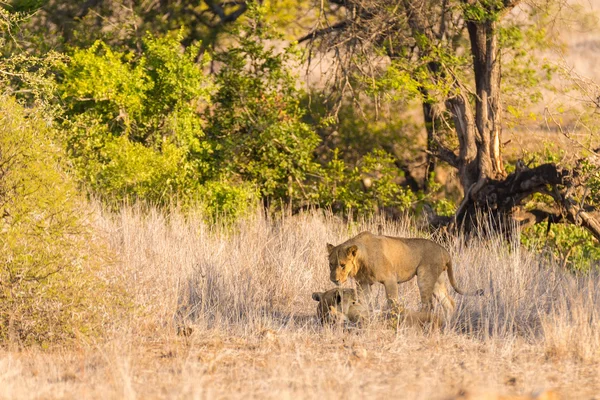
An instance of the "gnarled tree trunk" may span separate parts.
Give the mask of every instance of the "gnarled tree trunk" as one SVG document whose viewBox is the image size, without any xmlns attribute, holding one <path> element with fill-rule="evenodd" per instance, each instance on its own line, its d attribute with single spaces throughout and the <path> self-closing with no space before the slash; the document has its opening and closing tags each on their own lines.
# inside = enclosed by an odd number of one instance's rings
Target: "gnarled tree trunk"
<svg viewBox="0 0 600 400">
<path fill-rule="evenodd" d="M 497 21 L 491 21 L 477 22 L 467 21 L 467 27 L 471 44 L 471 51 L 473 58 L 476 92 L 475 100 L 476 118 L 476 126 L 479 140 L 477 146 L 479 165 L 479 179 L 492 178 L 497 179 L 505 176 L 505 172 L 500 151 L 501 121 L 501 93 L 500 89 L 501 73 L 500 51 L 498 46 Z"/>
</svg>

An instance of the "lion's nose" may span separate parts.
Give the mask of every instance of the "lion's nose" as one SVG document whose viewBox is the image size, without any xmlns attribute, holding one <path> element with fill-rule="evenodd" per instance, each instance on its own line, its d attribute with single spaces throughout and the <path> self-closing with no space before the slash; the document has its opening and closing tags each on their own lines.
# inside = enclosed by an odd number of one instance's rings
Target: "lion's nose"
<svg viewBox="0 0 600 400">
<path fill-rule="evenodd" d="M 339 285 L 340 284 L 339 280 L 335 279 L 337 280 L 332 280 L 332 281 L 335 285 Z"/>
</svg>

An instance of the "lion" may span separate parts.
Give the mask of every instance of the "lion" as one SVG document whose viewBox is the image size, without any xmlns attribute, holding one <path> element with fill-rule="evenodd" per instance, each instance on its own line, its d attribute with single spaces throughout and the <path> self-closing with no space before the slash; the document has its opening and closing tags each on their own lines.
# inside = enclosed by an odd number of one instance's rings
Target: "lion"
<svg viewBox="0 0 600 400">
<path fill-rule="evenodd" d="M 450 255 L 446 249 L 431 240 L 418 238 L 402 238 L 378 235 L 367 232 L 363 232 L 337 246 L 327 244 L 331 281 L 338 286 L 347 281 L 348 277 L 355 279 L 358 284 L 361 295 L 367 302 L 370 295 L 371 287 L 376 281 L 384 285 L 388 304 L 393 308 L 398 308 L 398 283 L 407 282 L 416 276 L 421 299 L 421 308 L 430 312 L 433 308 L 433 296 L 440 302 L 448 316 L 454 312 L 455 302 L 448 294 L 442 272 L 447 271 L 450 283 L 456 292 L 462 295 L 482 295 L 484 290 L 480 289 L 470 292 L 466 292 L 458 288 L 454 277 Z"/>
<path fill-rule="evenodd" d="M 360 324 L 369 317 L 369 311 L 364 305 L 358 302 L 355 290 L 351 289 L 336 288 L 323 292 L 314 292 L 311 297 L 318 302 L 317 309 L 317 315 L 322 324 L 333 323 L 341 323 L 350 322 L 356 324 Z"/>
<path fill-rule="evenodd" d="M 322 324 L 340 324 L 349 322 L 353 324 L 362 325 L 367 321 L 373 319 L 368 307 L 359 301 L 356 291 L 352 289 L 335 288 L 324 292 L 314 292 L 311 297 L 318 302 L 317 309 L 317 315 Z M 433 312 L 425 311 L 412 311 L 400 306 L 396 315 L 400 324 L 407 326 L 424 328 L 428 326 L 439 329 L 443 326 L 444 320 L 441 316 Z"/>
</svg>

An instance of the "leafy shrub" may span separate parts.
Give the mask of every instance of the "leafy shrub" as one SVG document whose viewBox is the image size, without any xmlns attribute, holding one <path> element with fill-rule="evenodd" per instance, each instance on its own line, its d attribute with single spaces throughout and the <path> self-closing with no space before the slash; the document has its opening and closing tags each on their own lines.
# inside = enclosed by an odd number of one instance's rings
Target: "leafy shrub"
<svg viewBox="0 0 600 400">
<path fill-rule="evenodd" d="M 200 205 L 205 214 L 211 218 L 211 222 L 232 222 L 249 212 L 257 204 L 259 197 L 258 190 L 255 185 L 245 182 L 240 182 L 236 184 L 225 181 L 207 181 L 200 189 L 199 193 Z"/>
<path fill-rule="evenodd" d="M 338 158 L 338 152 L 334 151 L 334 157 L 325 167 L 324 177 L 318 188 L 318 201 L 321 205 L 331 207 L 335 210 L 354 210 L 360 212 L 370 212 L 383 207 L 394 207 L 399 210 L 407 210 L 415 199 L 414 194 L 409 190 L 397 184 L 396 180 L 399 176 L 399 170 L 395 167 L 393 157 L 381 150 L 375 150 L 363 156 L 357 167 L 351 168 L 342 160 Z"/>
<path fill-rule="evenodd" d="M 370 211 L 381 206 L 397 206 L 404 209 L 411 203 L 411 195 L 397 185 L 398 172 L 388 154 L 378 151 L 362 155 L 357 168 L 350 168 L 337 158 L 324 168 L 316 162 L 316 150 L 321 140 L 312 127 L 303 121 L 305 110 L 300 103 L 304 93 L 296 87 L 297 79 L 291 70 L 299 61 L 293 46 L 278 50 L 276 46 L 279 37 L 265 21 L 263 8 L 250 4 L 247 18 L 232 27 L 236 45 L 214 55 L 219 69 L 213 81 L 202 72 L 203 61 L 196 64 L 197 46 L 181 51 L 178 37 L 156 38 L 150 35 L 145 38 L 142 55 L 118 52 L 100 41 L 85 50 L 77 50 L 61 68 L 60 94 L 67 107 L 63 124 L 67 148 L 79 177 L 91 190 L 114 205 L 128 199 L 142 199 L 158 204 L 170 203 L 174 197 L 186 203 L 200 201 L 209 215 L 236 218 L 259 199 L 305 204 L 309 203 Z M 370 174 L 375 183 L 366 191 L 362 186 L 362 179 Z M 339 189 L 333 192 L 326 188 L 333 184 Z"/>
<path fill-rule="evenodd" d="M 195 45 L 182 52 L 177 37 L 156 38 L 148 34 L 144 41 L 144 51 L 141 56 L 114 51 L 104 43 L 98 41 L 88 49 L 76 50 L 66 63 L 61 65 L 62 76 L 60 94 L 67 107 L 64 124 L 67 147 L 79 175 L 96 193 L 113 202 L 131 198 L 139 198 L 160 204 L 168 202 L 172 195 L 184 200 L 196 195 L 199 183 L 211 178 L 210 145 L 203 139 L 202 120 L 199 109 L 208 102 L 212 84 L 201 70 L 207 58 L 196 64 L 198 49 Z"/>
<path fill-rule="evenodd" d="M 539 251 L 547 251 L 549 255 L 565 267 L 573 271 L 585 272 L 600 265 L 600 249 L 596 240 L 591 233 L 579 226 L 568 224 L 552 224 L 549 230 L 546 224 L 537 224 L 522 231 L 521 241 L 526 247 Z M 579 169 L 586 178 L 586 201 L 597 206 L 600 196 L 600 174 L 594 164 L 584 160 Z M 555 148 L 551 143 L 544 143 L 544 149 L 538 152 L 526 154 L 525 163 L 530 164 L 554 163 L 568 167 L 564 161 L 565 155 L 564 150 Z M 538 204 L 544 204 L 550 208 L 555 204 L 551 196 L 539 193 L 534 195 L 526 207 L 534 207 Z M 582 201 L 578 197 L 576 201 Z"/>
<path fill-rule="evenodd" d="M 539 251 L 548 250 L 553 258 L 562 265 L 572 271 L 585 272 L 598 267 L 600 263 L 600 249 L 591 233 L 579 226 L 563 224 L 552 224 L 548 232 L 546 224 L 536 224 L 525 231 L 522 236 L 522 243 L 529 248 Z"/>
<path fill-rule="evenodd" d="M 214 97 L 214 106 L 207 115 L 208 122 L 207 133 L 214 145 L 217 168 L 227 172 L 228 176 L 240 177 L 243 181 L 255 183 L 263 198 L 294 200 L 306 199 L 313 189 L 305 187 L 308 177 L 319 169 L 314 160 L 314 152 L 320 140 L 312 128 L 302 121 L 305 111 L 300 105 L 302 94 L 296 87 L 296 77 L 291 71 L 291 67 L 299 61 L 293 47 L 287 47 L 281 51 L 276 50 L 273 45 L 280 37 L 274 33 L 264 18 L 264 10 L 251 3 L 247 22 L 237 25 L 233 31 L 238 44 L 214 56 L 222 64 L 216 78 L 218 89 Z"/>
<path fill-rule="evenodd" d="M 116 52 L 102 42 L 97 42 L 88 49 L 76 50 L 67 63 L 60 65 L 63 75 L 60 86 L 61 95 L 68 107 L 63 124 L 65 142 L 79 177 L 93 192 L 111 204 L 118 205 L 124 200 L 142 200 L 161 205 L 176 200 L 185 205 L 200 202 L 208 216 L 235 218 L 247 211 L 257 198 L 255 186 L 251 183 L 241 183 L 234 177 L 227 177 L 214 154 L 219 143 L 208 141 L 204 134 L 202 110 L 210 104 L 213 87 L 212 80 L 201 71 L 209 59 L 205 56 L 197 63 L 198 46 L 192 46 L 182 52 L 178 37 L 156 38 L 148 34 L 145 39 L 143 53 L 139 56 L 129 53 Z"/>
<path fill-rule="evenodd" d="M 27 112 L 11 97 L 4 95 L 0 99 L 0 341 L 12 340 L 24 343 L 46 343 L 64 340 L 79 334 L 97 334 L 117 309 L 115 305 L 123 299 L 111 284 L 99 278 L 99 260 L 102 256 L 101 239 L 95 236 L 88 221 L 90 214 L 88 206 L 78 193 L 76 186 L 65 170 L 65 158 L 60 148 L 51 139 L 56 135 L 44 120 L 44 116 L 35 109 Z"/>
</svg>

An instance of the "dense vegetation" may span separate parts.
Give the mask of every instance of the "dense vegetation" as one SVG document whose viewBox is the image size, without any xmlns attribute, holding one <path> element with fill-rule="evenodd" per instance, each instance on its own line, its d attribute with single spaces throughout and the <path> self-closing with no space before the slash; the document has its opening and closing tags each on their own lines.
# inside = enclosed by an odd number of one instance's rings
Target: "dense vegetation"
<svg viewBox="0 0 600 400">
<path fill-rule="evenodd" d="M 129 8 L 112 1 L 65 2 L 60 0 L 14 1 L 0 4 L 0 212 L 2 259 L 0 270 L 0 339 L 44 342 L 96 332 L 103 326 L 102 318 L 127 302 L 116 281 L 103 279 L 100 266 L 107 255 L 93 226 L 93 201 L 114 210 L 126 203 L 141 202 L 167 208 L 200 209 L 208 221 L 234 221 L 259 205 L 269 210 L 321 207 L 344 214 L 384 212 L 393 216 L 430 209 L 447 220 L 456 213 L 462 217 L 485 181 L 503 181 L 509 172 L 527 170 L 531 163 L 557 165 L 559 150 L 536 149 L 522 160 L 502 159 L 499 126 L 515 126 L 535 118 L 535 111 L 526 111 L 542 100 L 541 85 L 550 89 L 558 69 L 542 59 L 535 51 L 561 43 L 543 27 L 560 9 L 548 3 L 544 9 L 522 6 L 526 21 L 504 17 L 519 2 L 434 2 L 419 15 L 408 2 L 392 11 L 384 0 L 361 4 L 330 2 L 326 13 L 317 15 L 316 6 L 299 1 L 221 3 L 207 0 L 191 7 L 167 0 L 148 7 L 134 1 Z M 593 234 L 577 226 L 598 203 L 600 180 L 596 163 L 580 161 L 594 152 L 592 138 L 583 152 L 570 154 L 571 175 L 585 182 L 585 193 L 575 192 L 565 182 L 544 186 L 523 199 L 522 209 L 535 215 L 541 204 L 566 208 L 548 213 L 522 235 L 524 245 L 559 259 L 566 268 L 583 271 L 596 267 L 600 254 Z M 487 31 L 490 56 L 498 56 L 498 81 L 484 85 L 475 41 L 469 42 L 469 29 Z M 325 54 L 320 68 L 332 70 L 329 83 L 308 85 L 300 72 L 315 65 L 317 54 Z M 304 37 L 302 46 L 293 40 L 309 33 L 290 26 L 293 20 L 323 26 L 322 17 L 338 22 Z M 591 103 L 583 106 L 585 128 L 593 130 L 597 123 Z M 421 18 L 441 18 L 444 33 L 423 25 Z M 454 178 L 442 179 L 454 166 L 459 172 Z M 506 92 L 505 110 L 496 102 Z M 484 109 L 492 110 L 485 121 L 479 119 Z M 575 212 L 568 204 L 581 204 Z M 423 111 L 416 119 L 411 110 Z M 582 90 L 581 82 L 569 88 Z M 463 125 L 480 129 L 461 130 Z"/>
</svg>

